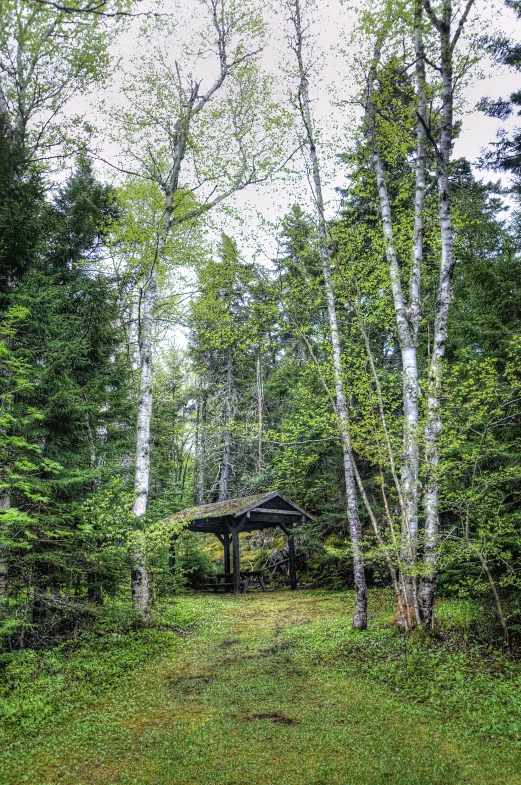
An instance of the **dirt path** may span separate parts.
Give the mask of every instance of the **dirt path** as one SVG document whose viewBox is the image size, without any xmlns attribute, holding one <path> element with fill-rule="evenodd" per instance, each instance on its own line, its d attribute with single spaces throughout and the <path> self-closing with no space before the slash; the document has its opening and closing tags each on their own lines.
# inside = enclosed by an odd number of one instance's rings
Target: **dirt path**
<svg viewBox="0 0 521 785">
<path fill-rule="evenodd" d="M 521 785 L 514 763 L 505 763 L 504 753 L 492 743 L 457 736 L 452 729 L 426 717 L 423 708 L 404 703 L 387 688 L 345 675 L 339 665 L 317 662 L 286 640 L 288 630 L 319 618 L 325 623 L 348 611 L 339 595 L 328 597 L 299 593 L 250 594 L 245 597 L 200 598 L 197 602 L 211 604 L 215 622 L 188 637 L 180 646 L 138 671 L 127 686 L 74 719 L 67 727 L 35 742 L 32 767 L 25 777 L 6 781 L 13 785 L 27 781 L 34 785 L 97 785 L 380 785 L 391 783 L 398 785 Z"/>
</svg>

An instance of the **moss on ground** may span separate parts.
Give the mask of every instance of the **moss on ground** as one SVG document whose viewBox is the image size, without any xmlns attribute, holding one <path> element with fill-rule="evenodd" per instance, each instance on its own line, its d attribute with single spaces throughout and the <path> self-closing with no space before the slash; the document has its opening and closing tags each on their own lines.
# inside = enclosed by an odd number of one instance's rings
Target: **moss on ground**
<svg viewBox="0 0 521 785">
<path fill-rule="evenodd" d="M 164 638 L 159 646 L 155 631 L 121 636 L 121 657 L 130 664 L 102 690 L 104 648 L 91 641 L 87 646 L 98 667 L 82 668 L 83 690 L 79 690 L 62 677 L 55 717 L 49 716 L 22 733 L 15 725 L 14 708 L 3 740 L 4 764 L 0 776 L 1 784 L 63 785 L 244 785 L 454 785 L 521 785 L 521 747 L 516 740 L 470 730 L 464 716 L 414 696 L 403 697 L 394 684 L 387 684 L 366 664 L 375 653 L 375 641 L 394 634 L 377 621 L 388 614 L 380 594 L 372 594 L 374 631 L 368 635 L 350 632 L 351 595 L 319 592 L 275 592 L 237 597 L 200 595 L 179 598 L 165 611 L 170 621 L 198 619 L 186 635 L 174 630 L 157 630 Z M 26 700 L 42 697 L 37 671 L 32 683 L 25 681 Z M 68 654 L 69 682 L 74 674 L 75 657 L 89 659 L 81 647 Z M 129 658 L 128 648 L 141 651 L 148 644 L 148 656 Z M 16 689 L 5 698 L 8 705 L 15 706 Z M 47 691 L 53 692 L 47 675 Z"/>
</svg>

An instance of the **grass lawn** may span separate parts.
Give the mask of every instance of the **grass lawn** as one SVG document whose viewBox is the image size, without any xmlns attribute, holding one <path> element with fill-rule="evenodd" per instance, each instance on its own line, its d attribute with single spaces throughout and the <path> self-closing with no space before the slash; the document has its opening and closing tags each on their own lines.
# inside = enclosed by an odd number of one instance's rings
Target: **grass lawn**
<svg viewBox="0 0 521 785">
<path fill-rule="evenodd" d="M 447 690 L 447 701 L 436 695 L 406 693 L 397 677 L 386 683 L 378 670 L 384 638 L 373 638 L 349 631 L 351 597 L 350 593 L 300 592 L 250 593 L 242 597 L 203 595 L 180 597 L 162 615 L 163 629 L 120 635 L 113 633 L 42 655 L 30 653 L 21 665 L 12 664 L 10 680 L 20 667 L 21 685 L 4 690 L 5 708 L 0 785 L 48 785 L 58 783 L 65 785 L 251 785 L 404 785 L 521 785 L 521 743 L 517 738 L 518 702 L 505 707 L 500 699 L 495 715 L 505 733 L 491 733 L 479 724 L 488 698 L 479 692 L 460 713 L 453 694 L 465 695 L 466 676 L 456 678 L 461 687 Z M 436 673 L 443 671 L 443 652 L 435 651 Z M 400 648 L 387 652 L 390 673 Z M 371 656 L 380 659 L 372 676 Z M 469 665 L 469 678 L 480 668 Z M 169 629 L 184 623 L 187 631 Z M 409 655 L 412 669 L 417 650 Z M 377 592 L 370 599 L 378 606 Z M 378 607 L 372 610 L 378 623 Z"/>
</svg>

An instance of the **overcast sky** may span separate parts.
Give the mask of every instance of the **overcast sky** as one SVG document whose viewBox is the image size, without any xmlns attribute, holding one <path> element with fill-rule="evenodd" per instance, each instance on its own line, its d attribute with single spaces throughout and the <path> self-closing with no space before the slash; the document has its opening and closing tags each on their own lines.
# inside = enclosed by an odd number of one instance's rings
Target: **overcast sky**
<svg viewBox="0 0 521 785">
<path fill-rule="evenodd" d="M 325 192 L 329 214 L 333 214 L 339 201 L 334 187 L 345 184 L 344 174 L 335 164 L 335 153 L 344 149 L 353 120 L 348 111 L 338 107 L 337 100 L 348 100 L 354 91 L 350 81 L 348 62 L 356 55 L 348 43 L 355 16 L 349 5 L 338 0 L 322 0 L 313 25 L 315 44 L 314 59 L 318 65 L 310 88 L 315 118 L 323 139 L 322 158 Z M 302 173 L 289 182 L 252 187 L 236 195 L 231 202 L 241 220 L 235 220 L 228 215 L 214 216 L 222 227 L 238 238 L 246 256 L 251 256 L 257 248 L 268 256 L 273 254 L 272 234 L 264 222 L 277 223 L 295 200 L 310 205 L 308 185 L 299 161 L 295 163 Z M 466 91 L 468 100 L 466 113 L 462 116 L 463 130 L 455 146 L 455 156 L 464 156 L 472 161 L 477 159 L 482 149 L 493 140 L 499 127 L 512 128 L 516 123 L 515 117 L 504 124 L 472 109 L 484 94 L 496 99 L 521 88 L 521 75 L 485 62 L 482 66 L 486 78 L 475 78 Z M 161 8 L 176 14 L 176 35 L 171 45 L 174 49 L 191 35 L 201 22 L 201 4 L 196 0 L 165 0 Z M 264 67 L 274 74 L 280 75 L 283 62 L 287 56 L 283 16 L 269 13 L 270 34 L 269 43 L 262 55 Z M 517 40 L 521 40 L 521 28 L 514 15 L 499 2 L 478 0 L 477 9 L 490 20 L 490 28 L 498 27 Z M 139 51 L 139 23 L 135 21 L 119 43 L 123 71 Z M 111 86 L 108 97 L 116 99 L 120 84 L 117 78 Z M 479 176 L 490 176 L 496 180 L 500 178 L 497 174 L 483 173 Z M 284 99 L 284 84 L 282 79 L 279 88 Z M 143 0 L 142 7 L 148 6 L 148 0 Z M 107 153 L 114 155 L 114 148 Z"/>
</svg>

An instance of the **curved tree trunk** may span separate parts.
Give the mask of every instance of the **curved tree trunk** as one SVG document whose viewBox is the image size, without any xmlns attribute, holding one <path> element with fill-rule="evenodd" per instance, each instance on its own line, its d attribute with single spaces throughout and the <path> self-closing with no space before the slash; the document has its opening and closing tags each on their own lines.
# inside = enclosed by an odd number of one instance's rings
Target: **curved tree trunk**
<svg viewBox="0 0 521 785">
<path fill-rule="evenodd" d="M 299 80 L 299 106 L 304 127 L 311 164 L 320 239 L 320 250 L 333 352 L 333 364 L 336 398 L 336 410 L 338 426 L 342 441 L 345 483 L 346 483 L 347 511 L 354 566 L 354 580 L 356 596 L 353 628 L 364 630 L 367 626 L 367 595 L 365 575 L 362 557 L 362 532 L 358 509 L 356 482 L 353 462 L 347 398 L 344 385 L 340 337 L 336 309 L 326 222 L 324 211 L 321 177 L 311 114 L 307 73 L 303 58 L 304 31 L 299 0 L 293 0 L 290 7 L 291 17 L 295 30 L 294 49 L 297 57 Z"/>
<path fill-rule="evenodd" d="M 398 614 L 402 625 L 408 629 L 421 622 L 415 572 L 419 524 L 418 512 L 419 458 L 419 387 L 417 357 L 417 335 L 421 316 L 420 297 L 420 283 L 423 252 L 423 233 L 425 181 L 425 132 L 422 122 L 425 112 L 424 69 L 423 62 L 417 63 L 417 78 L 419 83 L 415 204 L 415 217 L 413 243 L 413 260 L 410 281 L 408 303 L 403 291 L 401 279 L 402 275 L 395 246 L 392 217 L 392 209 L 387 186 L 385 172 L 376 137 L 376 110 L 373 100 L 373 87 L 380 55 L 381 40 L 376 46 L 368 82 L 366 109 L 367 131 L 372 152 L 371 157 L 377 184 L 381 217 L 402 363 L 403 415 L 403 448 L 400 480 L 395 478 L 400 504 L 402 521 L 400 555 L 401 569 L 400 592 Z M 422 17 L 417 14 L 415 43 L 418 57 L 422 56 L 421 30 L 417 29 Z"/>
</svg>

